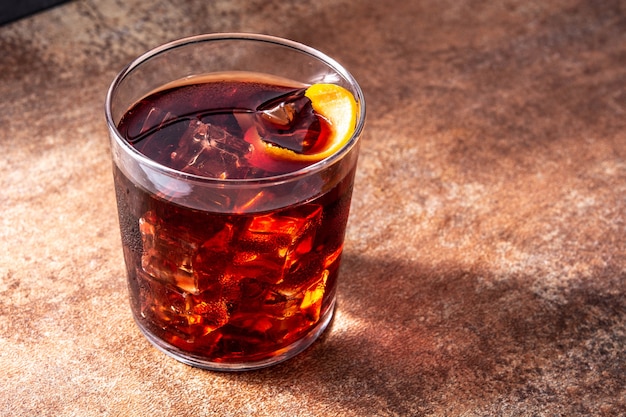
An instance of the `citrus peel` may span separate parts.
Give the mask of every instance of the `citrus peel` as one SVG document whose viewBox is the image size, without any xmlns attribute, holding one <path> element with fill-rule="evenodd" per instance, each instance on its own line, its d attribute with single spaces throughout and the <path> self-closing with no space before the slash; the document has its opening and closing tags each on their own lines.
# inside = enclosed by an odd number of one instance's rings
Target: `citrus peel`
<svg viewBox="0 0 626 417">
<path fill-rule="evenodd" d="M 342 148 L 351 139 L 356 123 L 358 106 L 354 97 L 348 90 L 338 85 L 321 83 L 312 85 L 306 89 L 305 95 L 311 102 L 312 107 L 315 113 L 325 119 L 329 128 L 329 135 L 323 147 L 314 153 L 299 153 L 264 141 L 258 136 L 254 142 L 263 147 L 266 154 L 276 159 L 310 163 L 317 162 L 330 156 Z"/>
</svg>

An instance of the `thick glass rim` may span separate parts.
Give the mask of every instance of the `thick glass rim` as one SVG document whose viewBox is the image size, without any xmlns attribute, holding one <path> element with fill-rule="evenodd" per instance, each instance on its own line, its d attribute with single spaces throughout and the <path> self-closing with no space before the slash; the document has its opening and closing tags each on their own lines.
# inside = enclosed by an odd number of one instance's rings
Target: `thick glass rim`
<svg viewBox="0 0 626 417">
<path fill-rule="evenodd" d="M 132 156 L 137 161 L 169 175 L 187 179 L 196 182 L 216 184 L 226 184 L 230 186 L 273 183 L 285 182 L 295 178 L 300 178 L 320 171 L 340 160 L 355 146 L 361 135 L 365 122 L 365 104 L 364 95 L 355 78 L 338 62 L 324 53 L 316 49 L 295 41 L 270 35 L 249 33 L 226 32 L 198 35 L 183 38 L 169 42 L 147 51 L 133 60 L 116 75 L 107 91 L 105 102 L 105 116 L 108 127 L 117 144 Z M 273 44 L 289 48 L 308 55 L 324 63 L 347 81 L 353 90 L 359 108 L 357 116 L 357 124 L 348 142 L 339 150 L 332 155 L 328 157 L 298 170 L 283 174 L 258 178 L 236 179 L 219 179 L 182 172 L 159 163 L 149 158 L 130 145 L 122 136 L 113 120 L 112 109 L 112 103 L 114 92 L 124 79 L 142 64 L 150 59 L 168 51 L 195 43 L 226 41 L 230 40 L 251 41 Z"/>
</svg>

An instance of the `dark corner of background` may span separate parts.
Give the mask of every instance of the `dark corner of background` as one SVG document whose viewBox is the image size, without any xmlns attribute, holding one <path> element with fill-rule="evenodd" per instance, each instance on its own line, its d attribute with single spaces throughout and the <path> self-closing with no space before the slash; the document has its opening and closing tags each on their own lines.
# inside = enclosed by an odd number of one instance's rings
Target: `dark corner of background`
<svg viewBox="0 0 626 417">
<path fill-rule="evenodd" d="M 66 2 L 69 0 L 0 0 L 0 25 L 2 25 L 19 19 L 46 9 Z"/>
</svg>

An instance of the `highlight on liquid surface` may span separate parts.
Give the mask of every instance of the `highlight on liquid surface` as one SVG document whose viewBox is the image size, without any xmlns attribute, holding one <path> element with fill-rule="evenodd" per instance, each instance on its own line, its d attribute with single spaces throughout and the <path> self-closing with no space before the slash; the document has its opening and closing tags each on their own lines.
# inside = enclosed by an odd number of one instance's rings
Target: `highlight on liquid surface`
<svg viewBox="0 0 626 417">
<path fill-rule="evenodd" d="M 132 310 L 140 327 L 175 350 L 215 363 L 245 363 L 265 360 L 279 354 L 312 331 L 332 309 L 353 183 L 354 166 L 325 188 L 318 177 L 307 186 L 324 188 L 311 202 L 306 196 L 310 194 L 304 183 L 302 202 L 278 210 L 255 212 L 253 199 L 248 203 L 249 212 L 223 214 L 184 207 L 136 185 L 116 166 L 114 173 L 124 252 L 128 271 Z M 269 79 L 265 76 L 247 74 L 229 77 L 198 79 L 156 92 L 140 101 L 124 115 L 118 129 L 136 149 L 157 162 L 187 173 L 218 178 L 253 178 L 277 175 L 301 168 L 313 162 L 292 157 L 292 152 L 301 155 L 315 155 L 328 148 L 333 129 L 327 119 L 316 113 L 305 94 L 306 86 Z M 267 146 L 279 148 L 274 154 L 267 154 Z"/>
</svg>

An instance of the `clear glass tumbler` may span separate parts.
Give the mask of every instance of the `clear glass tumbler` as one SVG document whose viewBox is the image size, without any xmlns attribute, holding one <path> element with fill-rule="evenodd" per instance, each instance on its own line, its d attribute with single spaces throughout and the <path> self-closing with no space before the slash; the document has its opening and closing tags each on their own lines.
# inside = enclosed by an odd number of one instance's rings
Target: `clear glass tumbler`
<svg viewBox="0 0 626 417">
<path fill-rule="evenodd" d="M 363 95 L 356 81 L 341 65 L 319 51 L 292 41 L 264 35 L 230 33 L 202 35 L 172 42 L 145 53 L 127 66 L 114 80 L 107 94 L 105 109 L 110 138 L 115 187 L 132 314 L 138 326 L 150 342 L 165 353 L 186 364 L 212 370 L 248 370 L 269 366 L 292 357 L 313 343 L 329 324 L 335 305 L 338 274 L 358 155 L 359 142 L 365 119 L 365 107 Z M 219 178 L 173 168 L 139 151 L 120 130 L 120 123 L 130 108 L 166 86 L 201 79 L 212 74 L 228 74 L 240 77 L 267 76 L 305 86 L 318 83 L 338 84 L 351 92 L 357 103 L 356 127 L 348 142 L 336 153 L 318 162 L 275 175 L 256 177 L 253 170 L 242 178 Z M 143 116 L 135 114 L 141 123 L 146 123 L 162 110 L 156 106 Z M 171 147 L 179 138 L 165 138 L 170 147 L 165 152 L 170 156 L 183 151 Z M 225 90 L 208 98 L 218 101 Z"/>
</svg>

